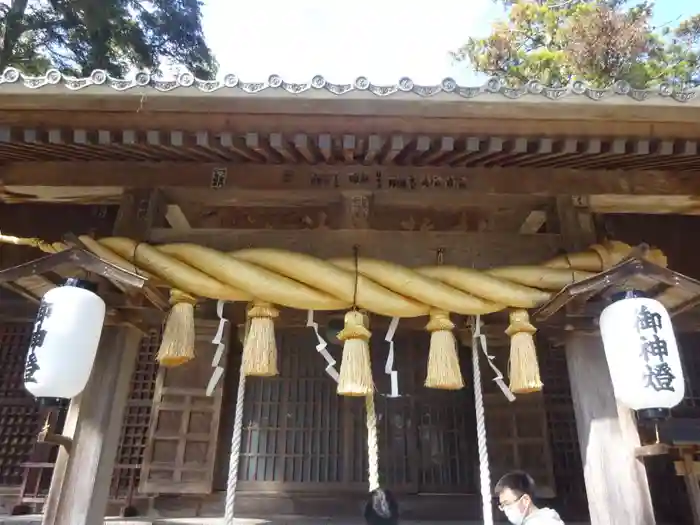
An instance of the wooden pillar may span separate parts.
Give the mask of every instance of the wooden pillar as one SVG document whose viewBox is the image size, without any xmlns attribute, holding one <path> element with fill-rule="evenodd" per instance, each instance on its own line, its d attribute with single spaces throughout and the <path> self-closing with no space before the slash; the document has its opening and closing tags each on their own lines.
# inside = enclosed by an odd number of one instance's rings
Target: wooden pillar
<svg viewBox="0 0 700 525">
<path fill-rule="evenodd" d="M 640 444 L 635 421 L 631 411 L 618 405 L 613 393 L 613 388 L 600 336 L 571 333 L 566 342 L 566 355 L 584 473 L 591 525 L 655 525 L 652 503 L 644 464 L 635 457 L 634 451 Z"/>
<path fill-rule="evenodd" d="M 571 332 L 566 341 L 566 356 L 578 435 L 582 458 L 591 525 L 656 525 L 647 477 L 644 464 L 635 457 L 634 451 L 640 444 L 634 416 L 631 410 L 618 404 L 615 397 L 600 334 L 589 335 Z M 574 200 L 569 197 L 559 197 L 557 203 L 560 231 L 567 250 L 576 251 L 583 249 L 595 242 L 595 230 L 591 216 L 584 202 Z"/>
<path fill-rule="evenodd" d="M 73 446 L 66 458 L 63 450 L 61 461 L 57 461 L 57 470 L 61 465 L 65 471 L 56 470 L 52 481 L 52 489 L 46 506 L 43 525 L 102 525 L 105 513 L 128 391 L 142 334 L 138 329 L 131 327 L 105 327 L 90 379 L 76 406 L 71 406 L 71 411 L 77 416 L 73 436 Z"/>
<path fill-rule="evenodd" d="M 44 507 L 43 525 L 103 525 L 129 388 L 143 332 L 131 326 L 104 327 L 91 376 L 85 389 L 79 397 L 72 400 L 63 434 L 74 439 L 70 453 L 60 449 L 55 466 L 48 498 Z M 148 190 L 127 190 L 124 194 L 114 229 L 114 234 L 143 240 L 159 214 L 165 213 L 160 192 Z"/>
</svg>

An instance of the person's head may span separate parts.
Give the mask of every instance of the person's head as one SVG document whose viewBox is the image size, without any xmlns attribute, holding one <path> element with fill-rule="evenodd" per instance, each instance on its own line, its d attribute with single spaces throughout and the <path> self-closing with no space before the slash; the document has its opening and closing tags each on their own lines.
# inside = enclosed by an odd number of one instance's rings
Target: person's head
<svg viewBox="0 0 700 525">
<path fill-rule="evenodd" d="M 370 493 L 370 497 L 365 507 L 364 517 L 368 525 L 397 525 L 399 516 L 398 505 L 393 495 L 390 491 L 379 488 Z"/>
<path fill-rule="evenodd" d="M 533 500 L 535 491 L 535 483 L 532 477 L 527 473 L 520 471 L 513 471 L 503 476 L 498 482 L 495 487 L 495 492 L 499 501 L 499 509 L 503 511 L 510 522 L 515 525 L 521 525 L 527 516 L 534 511 L 536 507 Z"/>
</svg>

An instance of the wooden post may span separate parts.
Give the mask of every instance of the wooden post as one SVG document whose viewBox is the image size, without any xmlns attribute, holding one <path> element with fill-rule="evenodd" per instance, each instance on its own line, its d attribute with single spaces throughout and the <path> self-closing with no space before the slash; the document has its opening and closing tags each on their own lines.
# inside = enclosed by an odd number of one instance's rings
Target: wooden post
<svg viewBox="0 0 700 525">
<path fill-rule="evenodd" d="M 80 398 L 72 449 L 65 464 L 63 476 L 55 474 L 52 482 L 61 483 L 47 503 L 43 525 L 103 525 L 104 518 L 129 386 L 142 334 L 138 329 L 130 327 L 106 327 L 90 379 Z"/>
<path fill-rule="evenodd" d="M 700 476 L 696 473 L 694 457 L 694 451 L 691 449 L 687 450 L 681 449 L 682 457 L 682 462 L 684 470 L 683 475 L 687 493 L 690 500 L 690 505 L 693 517 L 693 525 L 700 525 Z"/>
<path fill-rule="evenodd" d="M 614 394 L 600 335 L 572 334 L 566 340 L 566 355 L 585 479 L 591 525 L 655 525 L 652 503 L 644 464 L 635 457 L 635 449 L 640 444 L 633 415 L 629 409 L 618 407 Z"/>
<path fill-rule="evenodd" d="M 640 444 L 635 418 L 630 410 L 617 404 L 614 394 L 608 366 L 600 336 L 572 332 L 566 340 L 566 356 L 577 428 L 582 458 L 591 525 L 656 525 L 645 465 L 635 457 L 635 450 Z M 567 250 L 579 250 L 595 242 L 595 231 L 590 214 L 581 203 L 575 204 L 571 198 L 563 197 L 557 200 L 560 229 Z"/>
<path fill-rule="evenodd" d="M 49 495 L 45 504 L 42 525 L 103 525 L 104 519 L 130 382 L 134 369 L 142 335 L 140 330 L 130 326 L 104 327 L 91 376 L 83 393 L 72 401 L 64 428 L 63 435 L 74 439 L 70 453 L 60 449 L 54 470 Z M 157 191 L 127 190 L 124 194 L 114 229 L 114 234 L 144 239 L 159 213 L 164 213 L 161 194 Z"/>
</svg>

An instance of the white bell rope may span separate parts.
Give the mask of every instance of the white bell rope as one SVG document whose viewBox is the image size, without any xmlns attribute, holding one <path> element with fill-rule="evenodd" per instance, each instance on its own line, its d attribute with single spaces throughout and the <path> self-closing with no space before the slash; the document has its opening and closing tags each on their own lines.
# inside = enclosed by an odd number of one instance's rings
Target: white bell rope
<svg viewBox="0 0 700 525">
<path fill-rule="evenodd" d="M 494 525 L 492 501 L 491 478 L 488 451 L 482 386 L 479 356 L 480 348 L 486 357 L 489 364 L 496 374 L 494 381 L 499 385 L 509 401 L 514 401 L 515 397 L 505 384 L 499 369 L 492 362 L 492 358 L 488 352 L 486 338 L 481 332 L 481 317 L 477 315 L 473 321 L 472 345 L 473 379 L 477 428 L 477 436 L 480 473 L 480 485 L 483 509 L 483 525 Z"/>
<path fill-rule="evenodd" d="M 234 429 L 231 442 L 228 477 L 225 504 L 225 525 L 234 525 L 235 521 L 235 500 L 238 477 L 238 470 L 240 458 L 240 450 L 242 433 L 244 406 L 245 388 L 246 378 L 241 369 L 237 394 L 237 398 L 235 412 Z"/>
<path fill-rule="evenodd" d="M 336 361 L 327 349 L 327 343 L 320 334 L 319 329 L 319 325 L 315 322 L 313 310 L 308 310 L 307 315 L 307 321 L 306 326 L 313 329 L 318 342 L 316 346 L 317 352 L 323 357 L 327 364 L 325 371 L 336 383 L 339 381 L 339 374 L 335 367 Z"/>
<path fill-rule="evenodd" d="M 393 397 L 391 398 L 399 397 L 399 393 L 398 372 L 394 369 L 395 359 L 395 347 L 393 339 L 399 323 L 399 317 L 393 317 L 391 321 L 384 340 L 389 343 L 389 350 L 385 365 L 385 374 L 389 375 L 390 379 L 390 393 L 388 397 Z"/>
</svg>

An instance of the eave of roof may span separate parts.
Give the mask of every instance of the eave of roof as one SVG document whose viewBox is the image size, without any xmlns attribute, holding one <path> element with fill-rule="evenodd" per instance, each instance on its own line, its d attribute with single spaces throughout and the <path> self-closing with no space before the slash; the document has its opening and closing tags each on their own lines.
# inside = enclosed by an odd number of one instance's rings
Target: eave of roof
<svg viewBox="0 0 700 525">
<path fill-rule="evenodd" d="M 0 77 L 0 110 L 79 110 L 109 112 L 160 111 L 164 112 L 329 115 L 407 116 L 439 118 L 546 119 L 557 120 L 566 119 L 614 121 L 696 122 L 700 116 L 700 90 L 678 90 L 669 84 L 661 84 L 654 88 L 639 90 L 621 81 L 606 89 L 592 88 L 579 80 L 562 88 L 548 88 L 534 81 L 519 89 L 510 88 L 494 77 L 481 86 L 465 87 L 448 78 L 438 85 L 417 85 L 408 77 L 392 85 L 375 85 L 363 76 L 348 84 L 334 84 L 318 75 L 306 83 L 288 83 L 277 75 L 272 75 L 264 82 L 244 82 L 231 73 L 213 81 L 203 81 L 186 72 L 172 79 L 161 80 L 141 71 L 129 79 L 117 79 L 98 69 L 86 78 L 69 77 L 53 69 L 41 76 L 28 76 L 8 67 Z"/>
</svg>

